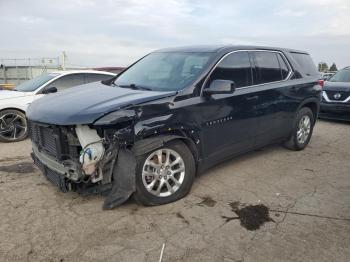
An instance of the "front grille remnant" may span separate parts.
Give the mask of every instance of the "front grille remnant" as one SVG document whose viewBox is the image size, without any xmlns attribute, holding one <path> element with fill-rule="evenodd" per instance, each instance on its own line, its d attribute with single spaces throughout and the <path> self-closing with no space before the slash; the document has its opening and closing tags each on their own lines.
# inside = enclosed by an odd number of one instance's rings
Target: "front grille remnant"
<svg viewBox="0 0 350 262">
<path fill-rule="evenodd" d="M 38 147 L 41 152 L 43 150 L 51 156 L 58 157 L 60 140 L 59 141 L 60 135 L 56 132 L 55 132 L 54 128 L 48 125 L 45 125 L 37 124 L 33 122 L 29 121 L 28 124 L 28 132 L 29 136 L 34 144 Z"/>
<path fill-rule="evenodd" d="M 38 166 L 38 167 L 44 175 L 50 182 L 56 186 L 63 192 L 68 192 L 69 189 L 68 189 L 65 177 L 47 167 L 38 160 L 36 156 L 32 152 L 32 157 L 36 166 Z"/>
</svg>

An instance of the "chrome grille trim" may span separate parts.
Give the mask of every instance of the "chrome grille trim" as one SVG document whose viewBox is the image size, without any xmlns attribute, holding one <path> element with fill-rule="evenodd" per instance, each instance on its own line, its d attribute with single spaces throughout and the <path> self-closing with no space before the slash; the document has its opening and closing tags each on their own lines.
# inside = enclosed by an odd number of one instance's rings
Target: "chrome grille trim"
<svg viewBox="0 0 350 262">
<path fill-rule="evenodd" d="M 323 91 L 322 94 L 323 97 L 326 102 L 333 103 L 346 103 L 350 101 L 350 95 L 344 100 L 335 100 L 329 99 L 328 95 L 327 95 L 326 91 Z"/>
</svg>

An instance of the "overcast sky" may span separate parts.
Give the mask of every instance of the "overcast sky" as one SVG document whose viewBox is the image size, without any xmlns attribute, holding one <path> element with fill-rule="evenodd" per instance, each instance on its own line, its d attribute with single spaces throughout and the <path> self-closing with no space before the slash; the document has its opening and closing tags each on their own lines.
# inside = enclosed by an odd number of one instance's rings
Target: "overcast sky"
<svg viewBox="0 0 350 262">
<path fill-rule="evenodd" d="M 68 56 L 68 63 L 72 65 L 85 66 L 125 66 L 147 53 L 158 48 L 198 44 L 248 44 L 287 47 L 304 50 L 311 53 L 315 62 L 324 61 L 330 65 L 334 61 L 340 68 L 350 64 L 350 0 L 296 0 L 292 1 L 274 0 L 263 1 L 255 0 L 191 0 L 54 0 L 0 0 L 0 58 L 45 57 L 58 57 L 64 49 Z"/>
</svg>

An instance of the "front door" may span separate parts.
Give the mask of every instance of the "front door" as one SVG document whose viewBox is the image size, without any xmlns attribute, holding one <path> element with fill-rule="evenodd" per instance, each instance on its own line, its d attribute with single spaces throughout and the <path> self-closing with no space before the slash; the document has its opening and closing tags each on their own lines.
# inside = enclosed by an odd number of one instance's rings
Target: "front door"
<svg viewBox="0 0 350 262">
<path fill-rule="evenodd" d="M 252 149 L 257 126 L 256 108 L 259 98 L 259 94 L 251 91 L 249 87 L 252 83 L 252 70 L 250 58 L 248 52 L 244 51 L 238 51 L 230 54 L 222 59 L 211 74 L 204 88 L 208 87 L 212 81 L 217 79 L 234 81 L 237 89 L 231 94 L 216 94 L 209 97 L 202 97 L 202 102 L 196 105 L 200 111 L 202 128 L 201 132 L 203 156 L 209 158 L 213 161 L 222 159 Z"/>
</svg>

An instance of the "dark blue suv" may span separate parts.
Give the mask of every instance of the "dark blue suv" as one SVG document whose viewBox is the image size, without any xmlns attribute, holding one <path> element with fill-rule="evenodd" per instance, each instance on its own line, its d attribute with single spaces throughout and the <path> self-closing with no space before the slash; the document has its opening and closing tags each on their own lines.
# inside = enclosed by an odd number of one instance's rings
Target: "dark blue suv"
<svg viewBox="0 0 350 262">
<path fill-rule="evenodd" d="M 283 143 L 292 150 L 303 150 L 309 143 L 318 114 L 322 88 L 319 75 L 308 53 L 289 49 L 249 46 L 198 46 L 160 50 L 150 53 L 110 80 L 84 85 L 56 94 L 50 95 L 33 103 L 28 112 L 30 135 L 33 146 L 32 157 L 45 176 L 63 191 L 73 190 L 82 193 L 101 193 L 107 195 L 104 205 L 104 209 L 110 209 L 122 203 L 132 195 L 139 202 L 146 205 L 155 205 L 168 203 L 184 197 L 189 191 L 196 175 L 209 167 L 237 155 L 274 143 Z"/>
</svg>

